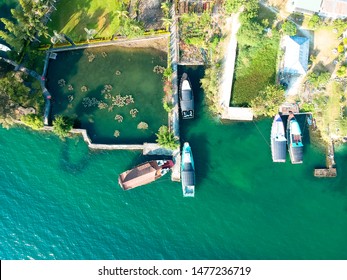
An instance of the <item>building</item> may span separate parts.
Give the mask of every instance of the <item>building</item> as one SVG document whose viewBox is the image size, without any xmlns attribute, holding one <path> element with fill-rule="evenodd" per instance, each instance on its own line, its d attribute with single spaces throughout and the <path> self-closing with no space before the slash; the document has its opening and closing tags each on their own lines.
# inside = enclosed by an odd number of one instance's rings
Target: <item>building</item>
<svg viewBox="0 0 347 280">
<path fill-rule="evenodd" d="M 326 17 L 333 18 L 346 18 L 347 16 L 347 0 L 323 0 L 321 6 L 320 10 L 319 15 Z"/>
<path fill-rule="evenodd" d="M 306 14 L 310 14 L 319 13 L 321 6 L 322 0 L 289 0 L 288 3 L 288 10 L 290 10 L 290 12 L 298 12 Z"/>
<path fill-rule="evenodd" d="M 309 39 L 305 37 L 293 36 L 286 36 L 284 39 L 285 55 L 284 53 L 283 73 L 284 75 L 297 76 L 305 75 L 307 71 L 308 67 L 309 51 Z"/>
</svg>

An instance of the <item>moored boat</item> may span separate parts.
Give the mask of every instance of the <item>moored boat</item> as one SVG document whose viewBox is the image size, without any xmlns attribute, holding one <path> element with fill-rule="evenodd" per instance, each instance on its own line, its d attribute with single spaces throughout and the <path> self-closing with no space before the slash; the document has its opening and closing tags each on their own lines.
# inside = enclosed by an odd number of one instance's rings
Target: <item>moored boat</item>
<svg viewBox="0 0 347 280">
<path fill-rule="evenodd" d="M 119 175 L 118 180 L 119 184 L 123 190 L 127 190 L 135 188 L 152 182 L 158 179 L 167 173 L 172 168 L 174 164 L 172 160 L 154 160 L 141 164 L 130 170 L 124 172 Z"/>
<path fill-rule="evenodd" d="M 281 117 L 278 113 L 274 118 L 271 129 L 271 146 L 272 158 L 273 162 L 285 162 L 286 160 L 286 153 L 287 139 L 285 138 L 285 134 L 284 125 Z"/>
<path fill-rule="evenodd" d="M 180 101 L 180 105 L 182 117 L 184 119 L 189 119 L 194 118 L 194 98 L 192 89 L 190 81 L 187 74 L 183 73 L 180 84 L 179 95 Z"/>
<path fill-rule="evenodd" d="M 288 149 L 291 161 L 294 164 L 298 164 L 303 162 L 303 147 L 301 130 L 299 125 L 293 113 L 290 113 L 288 118 L 287 125 L 287 133 Z"/>
<path fill-rule="evenodd" d="M 181 169 L 181 177 L 183 196 L 186 197 L 194 197 L 195 193 L 195 173 L 194 162 L 192 152 L 188 142 L 185 142 L 182 150 Z"/>
</svg>

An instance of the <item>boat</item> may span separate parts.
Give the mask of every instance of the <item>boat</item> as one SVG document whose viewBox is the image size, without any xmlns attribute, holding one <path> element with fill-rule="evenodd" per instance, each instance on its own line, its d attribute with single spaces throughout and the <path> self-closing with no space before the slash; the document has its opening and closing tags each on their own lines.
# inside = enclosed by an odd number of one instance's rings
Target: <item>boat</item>
<svg viewBox="0 0 347 280">
<path fill-rule="evenodd" d="M 281 117 L 278 113 L 274 118 L 271 129 L 271 146 L 272 158 L 273 162 L 285 162 L 286 160 L 286 152 L 287 140 L 285 137 L 285 131 L 283 122 Z"/>
<path fill-rule="evenodd" d="M 303 162 L 303 147 L 301 130 L 299 125 L 293 113 L 291 112 L 290 112 L 287 123 L 287 133 L 288 149 L 290 157 L 292 164 L 298 164 Z"/>
<path fill-rule="evenodd" d="M 172 168 L 174 164 L 172 160 L 152 160 L 139 165 L 132 169 L 124 172 L 120 174 L 118 180 L 119 184 L 123 190 L 127 190 L 135 188 L 143 185 L 148 184 L 160 178 L 166 174 Z"/>
<path fill-rule="evenodd" d="M 195 193 L 195 171 L 193 157 L 191 149 L 188 142 L 185 142 L 182 150 L 181 171 L 181 178 L 183 194 L 184 197 L 194 197 Z"/>
<path fill-rule="evenodd" d="M 182 117 L 184 119 L 189 119 L 194 118 L 194 98 L 192 89 L 190 81 L 187 74 L 183 73 L 180 84 L 179 96 L 180 100 L 180 105 Z"/>
</svg>

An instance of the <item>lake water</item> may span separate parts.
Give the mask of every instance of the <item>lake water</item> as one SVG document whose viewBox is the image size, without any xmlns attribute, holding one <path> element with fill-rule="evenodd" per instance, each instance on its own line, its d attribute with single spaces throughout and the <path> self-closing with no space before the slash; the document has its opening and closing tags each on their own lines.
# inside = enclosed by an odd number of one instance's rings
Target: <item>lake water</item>
<svg viewBox="0 0 347 280">
<path fill-rule="evenodd" d="M 190 141 L 195 161 L 197 182 L 195 199 L 183 198 L 180 183 L 171 182 L 168 175 L 149 185 L 125 192 L 117 184 L 117 177 L 119 173 L 147 159 L 138 152 L 124 151 L 90 151 L 80 137 L 62 141 L 50 133 L 36 133 L 26 129 L 16 128 L 9 130 L 0 129 L 0 259 L 347 259 L 347 150 L 345 146 L 337 149 L 336 158 L 339 177 L 332 179 L 313 178 L 313 167 L 325 165 L 325 153 L 309 141 L 306 127 L 304 134 L 305 139 L 304 165 L 291 165 L 288 156 L 286 164 L 272 164 L 269 144 L 271 119 L 256 122 L 223 124 L 208 115 L 198 81 L 202 74 L 202 68 L 188 68 L 192 80 L 196 99 L 196 119 L 182 122 L 181 131 L 182 141 Z"/>
</svg>

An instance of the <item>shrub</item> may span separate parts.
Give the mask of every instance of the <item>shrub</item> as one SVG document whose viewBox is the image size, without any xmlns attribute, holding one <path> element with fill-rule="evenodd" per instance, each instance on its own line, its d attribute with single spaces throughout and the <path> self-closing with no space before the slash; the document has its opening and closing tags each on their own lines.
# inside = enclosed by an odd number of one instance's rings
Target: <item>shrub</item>
<svg viewBox="0 0 347 280">
<path fill-rule="evenodd" d="M 257 97 L 251 101 L 251 105 L 254 111 L 255 116 L 270 116 L 268 117 L 274 116 L 277 112 L 278 114 L 278 108 L 285 100 L 284 91 L 282 87 L 277 85 L 268 85 L 265 89 L 264 91 L 260 91 Z"/>
<path fill-rule="evenodd" d="M 42 117 L 35 114 L 26 114 L 28 115 L 24 115 L 21 117 L 21 121 L 26 125 L 30 127 L 35 130 L 38 130 L 44 127 L 43 117 L 42 119 Z"/>
<path fill-rule="evenodd" d="M 73 120 L 66 116 L 63 116 L 60 115 L 56 116 L 54 121 L 53 122 L 53 132 L 62 138 L 68 136 L 69 133 L 73 126 Z"/>
<path fill-rule="evenodd" d="M 346 77 L 347 75 L 347 69 L 345 65 L 342 65 L 337 71 L 336 73 L 338 77 Z"/>
<path fill-rule="evenodd" d="M 340 53 L 344 52 L 344 45 L 340 44 L 337 49 L 338 51 L 338 53 Z"/>
<path fill-rule="evenodd" d="M 176 150 L 179 146 L 179 143 L 177 138 L 174 136 L 173 132 L 171 132 L 167 126 L 164 125 L 159 128 L 158 133 L 156 133 L 157 138 L 156 141 L 161 147 L 174 150 L 175 148 Z"/>
<path fill-rule="evenodd" d="M 316 14 L 314 14 L 311 18 L 308 23 L 308 27 L 312 29 L 315 29 L 321 25 L 322 21 L 320 17 Z"/>
<path fill-rule="evenodd" d="M 282 29 L 283 33 L 287 35 L 292 36 L 296 35 L 297 31 L 297 27 L 296 26 L 293 22 L 289 21 L 285 21 L 282 25 Z"/>
</svg>

